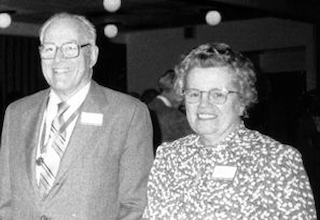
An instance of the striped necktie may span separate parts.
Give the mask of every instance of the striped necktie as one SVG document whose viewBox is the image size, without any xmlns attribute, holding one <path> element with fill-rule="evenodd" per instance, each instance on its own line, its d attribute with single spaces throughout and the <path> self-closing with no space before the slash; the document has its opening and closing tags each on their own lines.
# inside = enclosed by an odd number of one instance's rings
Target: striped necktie
<svg viewBox="0 0 320 220">
<path fill-rule="evenodd" d="M 51 188 L 55 180 L 56 175 L 58 171 L 59 165 L 65 149 L 66 135 L 66 129 L 67 125 L 63 117 L 63 115 L 67 110 L 69 106 L 64 102 L 58 103 L 58 112 L 52 122 L 47 143 L 43 147 L 42 154 L 44 157 L 37 158 L 37 165 L 40 166 L 39 169 L 40 176 L 39 183 L 39 187 L 41 195 L 43 196 L 47 194 Z"/>
</svg>

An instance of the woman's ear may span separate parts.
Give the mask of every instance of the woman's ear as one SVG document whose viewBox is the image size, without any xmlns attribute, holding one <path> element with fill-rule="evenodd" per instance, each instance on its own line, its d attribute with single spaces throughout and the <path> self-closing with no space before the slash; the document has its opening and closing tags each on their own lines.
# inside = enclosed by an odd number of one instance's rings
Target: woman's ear
<svg viewBox="0 0 320 220">
<path fill-rule="evenodd" d="M 239 107 L 238 108 L 239 112 L 239 116 L 244 117 L 242 116 L 246 116 L 246 113 L 245 104 L 241 102 L 239 102 Z"/>
</svg>

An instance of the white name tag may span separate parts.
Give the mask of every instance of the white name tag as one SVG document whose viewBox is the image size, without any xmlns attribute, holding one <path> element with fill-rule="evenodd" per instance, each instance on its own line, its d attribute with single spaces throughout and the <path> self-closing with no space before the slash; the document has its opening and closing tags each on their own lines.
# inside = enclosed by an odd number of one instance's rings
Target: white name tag
<svg viewBox="0 0 320 220">
<path fill-rule="evenodd" d="M 235 176 L 237 171 L 237 167 L 235 166 L 217 165 L 216 165 L 213 170 L 212 177 L 214 179 L 229 180 L 233 180 Z"/>
<path fill-rule="evenodd" d="M 81 115 L 81 123 L 90 125 L 101 126 L 103 122 L 103 114 L 97 113 L 82 112 Z"/>
</svg>

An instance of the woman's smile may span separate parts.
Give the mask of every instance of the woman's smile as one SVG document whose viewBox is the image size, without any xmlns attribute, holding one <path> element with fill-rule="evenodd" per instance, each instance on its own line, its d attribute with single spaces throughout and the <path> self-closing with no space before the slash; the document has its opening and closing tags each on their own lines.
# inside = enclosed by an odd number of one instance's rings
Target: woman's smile
<svg viewBox="0 0 320 220">
<path fill-rule="evenodd" d="M 217 118 L 217 115 L 216 114 L 208 113 L 198 113 L 198 118 L 201 120 L 209 120 Z"/>
</svg>

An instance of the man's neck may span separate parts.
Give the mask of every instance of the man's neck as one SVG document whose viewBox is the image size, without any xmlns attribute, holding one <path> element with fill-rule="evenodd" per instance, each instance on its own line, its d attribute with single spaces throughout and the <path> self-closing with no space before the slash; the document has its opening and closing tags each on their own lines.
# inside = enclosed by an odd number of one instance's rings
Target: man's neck
<svg viewBox="0 0 320 220">
<path fill-rule="evenodd" d="M 77 90 L 76 90 L 71 93 L 69 92 L 70 93 L 65 93 L 58 91 L 54 91 L 56 90 L 52 89 L 52 92 L 56 94 L 60 99 L 61 101 L 66 102 L 71 99 L 74 99 L 72 98 L 78 95 L 76 94 L 83 93 L 82 91 L 85 90 L 89 90 L 90 84 L 91 84 L 91 80 L 87 82 L 87 83 Z"/>
</svg>

